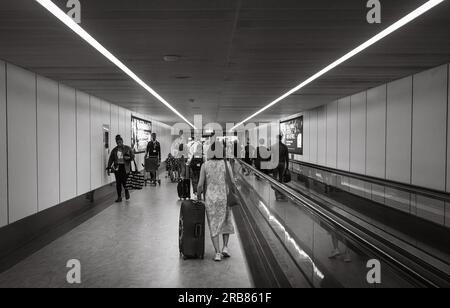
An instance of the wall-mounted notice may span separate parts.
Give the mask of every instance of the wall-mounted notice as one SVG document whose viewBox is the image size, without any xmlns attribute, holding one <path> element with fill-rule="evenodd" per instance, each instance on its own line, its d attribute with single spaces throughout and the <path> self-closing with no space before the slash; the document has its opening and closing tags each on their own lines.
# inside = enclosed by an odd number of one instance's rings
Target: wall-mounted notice
<svg viewBox="0 0 450 308">
<path fill-rule="evenodd" d="M 132 116 L 131 120 L 132 122 L 132 138 L 131 142 L 132 144 L 132 148 L 135 153 L 145 153 L 148 142 L 151 140 L 152 122 Z"/>
<path fill-rule="evenodd" d="M 286 121 L 280 122 L 280 132 L 283 136 L 283 142 L 288 148 L 290 153 L 298 154 L 303 156 L 303 116 Z"/>
</svg>

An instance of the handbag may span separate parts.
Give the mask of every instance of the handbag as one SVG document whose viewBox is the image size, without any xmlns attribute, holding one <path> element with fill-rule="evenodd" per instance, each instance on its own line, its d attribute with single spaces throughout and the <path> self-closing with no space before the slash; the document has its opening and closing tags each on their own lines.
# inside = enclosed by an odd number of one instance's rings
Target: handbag
<svg viewBox="0 0 450 308">
<path fill-rule="evenodd" d="M 144 175 L 139 172 L 137 168 L 137 165 L 135 161 L 133 161 L 135 168 L 134 172 L 132 169 L 126 181 L 125 188 L 128 190 L 142 190 L 145 182 Z"/>
<path fill-rule="evenodd" d="M 227 201 L 227 206 L 229 207 L 233 207 L 240 204 L 237 194 L 237 193 L 231 179 L 231 176 L 229 172 L 226 160 L 224 160 L 225 166 L 225 181 L 229 189 L 228 188 Z"/>
<path fill-rule="evenodd" d="M 283 183 L 287 183 L 291 182 L 291 174 L 289 170 L 290 169 L 286 169 L 284 175 L 283 173 L 282 181 L 283 179 Z"/>
</svg>

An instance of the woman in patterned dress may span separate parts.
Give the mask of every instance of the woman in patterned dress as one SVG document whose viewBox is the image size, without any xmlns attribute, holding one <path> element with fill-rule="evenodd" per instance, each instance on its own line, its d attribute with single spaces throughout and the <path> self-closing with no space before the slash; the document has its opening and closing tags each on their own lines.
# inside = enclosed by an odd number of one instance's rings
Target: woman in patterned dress
<svg viewBox="0 0 450 308">
<path fill-rule="evenodd" d="M 234 227 L 232 221 L 231 211 L 227 204 L 227 196 L 228 188 L 225 179 L 225 167 L 226 161 L 223 154 L 223 145 L 219 142 L 213 142 L 207 155 L 208 159 L 201 167 L 199 183 L 198 184 L 198 197 L 204 190 L 205 196 L 205 201 L 206 213 L 212 241 L 216 252 L 214 260 L 219 262 L 223 258 L 230 257 L 228 246 L 229 235 L 234 233 Z M 223 239 L 223 249 L 220 250 L 219 238 L 222 233 Z"/>
</svg>

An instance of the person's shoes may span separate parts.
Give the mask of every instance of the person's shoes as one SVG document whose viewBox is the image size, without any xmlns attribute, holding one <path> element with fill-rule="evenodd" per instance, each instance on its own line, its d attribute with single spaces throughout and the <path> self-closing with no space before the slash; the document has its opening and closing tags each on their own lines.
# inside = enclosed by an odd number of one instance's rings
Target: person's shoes
<svg viewBox="0 0 450 308">
<path fill-rule="evenodd" d="M 126 200 L 129 200 L 130 198 L 130 193 L 128 192 L 126 192 L 125 195 Z"/>
<path fill-rule="evenodd" d="M 231 256 L 228 251 L 228 248 L 226 247 L 224 247 L 222 251 L 222 255 L 224 258 L 228 258 L 231 257 Z"/>
<path fill-rule="evenodd" d="M 222 260 L 222 254 L 220 253 L 216 253 L 214 260 L 214 261 L 219 262 Z"/>
<path fill-rule="evenodd" d="M 341 254 L 338 249 L 337 249 L 333 250 L 333 251 L 329 257 L 331 259 L 335 258 Z"/>
<path fill-rule="evenodd" d="M 119 198 L 114 201 L 117 203 L 118 203 L 122 202 L 122 198 Z"/>
</svg>

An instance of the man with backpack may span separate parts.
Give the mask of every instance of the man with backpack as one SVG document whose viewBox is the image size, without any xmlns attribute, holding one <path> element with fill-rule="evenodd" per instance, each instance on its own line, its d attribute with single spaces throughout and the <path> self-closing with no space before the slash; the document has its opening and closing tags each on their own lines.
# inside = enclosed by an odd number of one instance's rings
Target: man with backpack
<svg viewBox="0 0 450 308">
<path fill-rule="evenodd" d="M 190 171 L 191 176 L 193 191 L 196 196 L 197 193 L 197 185 L 199 180 L 201 167 L 204 161 L 203 158 L 203 148 L 202 144 L 200 140 L 200 136 L 196 135 L 194 138 L 194 140 L 191 145 L 189 151 L 189 156 L 188 163 L 191 173 Z"/>
</svg>

